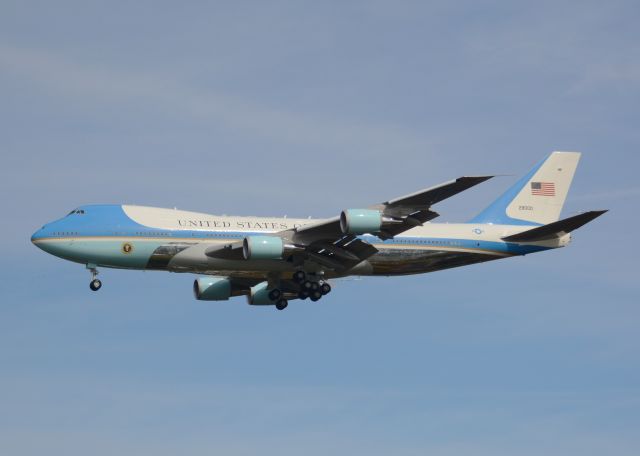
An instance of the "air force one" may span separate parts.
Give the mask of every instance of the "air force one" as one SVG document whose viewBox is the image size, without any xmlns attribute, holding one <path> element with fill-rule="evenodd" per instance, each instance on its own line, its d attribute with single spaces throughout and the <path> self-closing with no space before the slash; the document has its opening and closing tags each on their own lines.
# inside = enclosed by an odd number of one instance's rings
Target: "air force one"
<svg viewBox="0 0 640 456">
<path fill-rule="evenodd" d="M 197 300 L 220 301 L 244 294 L 251 305 L 273 305 L 281 311 L 294 299 L 317 301 L 332 291 L 329 280 L 353 276 L 388 276 L 424 273 L 563 247 L 570 243 L 571 232 L 607 211 L 589 211 L 560 220 L 560 214 L 580 158 L 579 152 L 553 152 L 481 213 L 466 223 L 431 223 L 439 214 L 432 210 L 433 205 L 489 179 L 494 176 L 465 177 L 365 208 L 345 209 L 338 216 L 324 220 L 219 216 L 178 210 L 128 205 L 86 205 L 71 211 L 66 217 L 45 225 L 32 236 L 31 241 L 41 249 L 55 256 L 85 265 L 91 273 L 90 289 L 96 291 L 103 285 L 97 277 L 99 267 L 196 273 L 203 276 L 196 279 L 192 287 Z"/>
</svg>

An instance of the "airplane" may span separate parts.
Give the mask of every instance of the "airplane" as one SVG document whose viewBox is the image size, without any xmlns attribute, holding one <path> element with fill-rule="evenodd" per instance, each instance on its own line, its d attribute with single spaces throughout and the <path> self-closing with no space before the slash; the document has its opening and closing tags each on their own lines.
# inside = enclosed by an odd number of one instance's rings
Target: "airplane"
<svg viewBox="0 0 640 456">
<path fill-rule="evenodd" d="M 103 285 L 97 277 L 99 267 L 196 273 L 202 276 L 195 279 L 193 289 L 196 300 L 223 301 L 236 296 L 246 296 L 250 305 L 270 305 L 282 311 L 292 299 L 317 301 L 332 291 L 330 280 L 354 276 L 390 276 L 425 273 L 564 247 L 570 243 L 571 232 L 603 214 L 606 210 L 589 211 L 563 219 L 559 217 L 580 158 L 580 152 L 555 152 L 550 154 L 483 211 L 466 223 L 431 223 L 439 214 L 432 209 L 433 205 L 495 176 L 467 176 L 365 208 L 345 209 L 337 216 L 327 219 L 297 219 L 266 217 L 234 217 L 132 205 L 85 205 L 73 210 L 63 218 L 47 224 L 33 234 L 31 241 L 42 250 L 60 258 L 85 265 L 91 274 L 90 289 L 96 292 Z"/>
</svg>

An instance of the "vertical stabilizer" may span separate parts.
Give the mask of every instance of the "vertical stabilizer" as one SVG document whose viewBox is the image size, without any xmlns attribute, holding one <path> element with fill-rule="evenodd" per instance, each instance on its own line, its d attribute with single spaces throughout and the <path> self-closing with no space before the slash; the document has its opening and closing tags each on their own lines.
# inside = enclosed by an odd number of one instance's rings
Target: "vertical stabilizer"
<svg viewBox="0 0 640 456">
<path fill-rule="evenodd" d="M 493 203 L 472 220 L 473 223 L 484 223 L 522 225 L 542 225 L 554 222 L 558 220 L 576 170 L 581 154 L 577 152 L 556 152 L 550 154 L 547 158 L 537 165 L 533 169 Z"/>
</svg>

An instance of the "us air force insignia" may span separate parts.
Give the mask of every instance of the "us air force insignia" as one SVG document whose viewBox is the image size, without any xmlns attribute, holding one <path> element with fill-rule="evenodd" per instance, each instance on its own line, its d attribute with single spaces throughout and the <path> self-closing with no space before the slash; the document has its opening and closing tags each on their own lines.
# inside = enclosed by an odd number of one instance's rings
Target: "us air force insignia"
<svg viewBox="0 0 640 456">
<path fill-rule="evenodd" d="M 132 244 L 128 243 L 124 243 L 122 246 L 122 252 L 126 254 L 128 254 L 132 252 L 133 251 L 133 247 Z"/>
</svg>

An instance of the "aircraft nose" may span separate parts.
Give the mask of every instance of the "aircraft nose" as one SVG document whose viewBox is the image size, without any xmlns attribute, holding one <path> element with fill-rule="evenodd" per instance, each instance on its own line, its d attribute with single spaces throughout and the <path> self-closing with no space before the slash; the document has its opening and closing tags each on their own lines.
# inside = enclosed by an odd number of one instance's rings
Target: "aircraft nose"
<svg viewBox="0 0 640 456">
<path fill-rule="evenodd" d="M 40 247 L 38 243 L 38 241 L 44 237 L 44 231 L 45 227 L 43 225 L 43 227 L 34 232 L 32 236 L 31 237 L 31 242 L 37 246 Z"/>
</svg>

